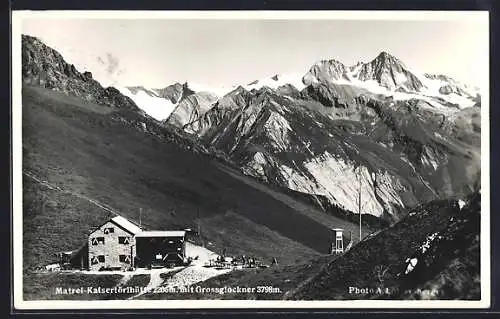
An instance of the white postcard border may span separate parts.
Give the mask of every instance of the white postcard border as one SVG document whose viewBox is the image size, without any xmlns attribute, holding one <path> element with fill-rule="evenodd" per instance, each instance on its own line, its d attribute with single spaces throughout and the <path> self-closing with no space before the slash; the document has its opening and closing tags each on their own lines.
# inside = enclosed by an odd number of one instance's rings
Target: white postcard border
<svg viewBox="0 0 500 319">
<path fill-rule="evenodd" d="M 486 11 L 13 11 L 11 20 L 12 24 L 12 143 L 13 183 L 12 188 L 13 200 L 12 204 L 13 210 L 13 287 L 14 307 L 18 310 L 95 309 L 235 309 L 243 308 L 256 309 L 316 308 L 321 309 L 361 309 L 365 308 L 389 309 L 416 308 L 445 309 L 489 308 L 491 296 L 490 285 L 491 277 L 490 270 L 490 156 L 489 143 L 490 139 L 489 104 L 489 31 L 481 36 L 487 45 L 483 61 L 488 71 L 481 86 L 482 91 L 481 102 L 481 210 L 488 213 L 481 215 L 481 301 L 392 300 L 303 301 L 233 300 L 151 300 L 67 301 L 63 300 L 31 301 L 23 300 L 23 285 L 22 270 L 23 260 L 22 215 L 22 109 L 21 40 L 22 20 L 29 18 L 60 19 L 241 19 L 296 19 L 319 20 L 323 19 L 368 20 L 437 20 L 441 21 L 470 19 L 476 21 L 488 21 L 490 14 Z"/>
</svg>

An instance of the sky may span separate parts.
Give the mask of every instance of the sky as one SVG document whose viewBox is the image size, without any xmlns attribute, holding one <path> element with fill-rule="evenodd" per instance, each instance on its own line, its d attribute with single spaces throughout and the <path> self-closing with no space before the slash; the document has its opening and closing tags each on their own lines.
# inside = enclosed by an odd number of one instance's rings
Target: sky
<svg viewBox="0 0 500 319">
<path fill-rule="evenodd" d="M 382 51 L 387 51 L 400 59 L 410 68 L 422 72 L 446 74 L 462 82 L 479 85 L 487 73 L 488 45 L 487 41 L 488 19 L 455 19 L 406 21 L 394 20 L 306 20 L 267 20 L 251 19 L 223 20 L 205 19 L 82 19 L 38 18 L 34 17 L 22 20 L 22 33 L 39 37 L 47 44 L 75 59 L 89 58 L 93 54 L 104 56 L 108 53 L 118 59 L 118 68 L 123 69 L 120 80 L 127 85 L 142 85 L 148 87 L 162 87 L 175 82 L 194 82 L 217 86 L 229 86 L 241 84 L 283 73 L 296 73 L 303 74 L 316 62 L 323 59 L 336 59 L 348 65 L 354 64 L 358 61 L 369 62 Z"/>
</svg>

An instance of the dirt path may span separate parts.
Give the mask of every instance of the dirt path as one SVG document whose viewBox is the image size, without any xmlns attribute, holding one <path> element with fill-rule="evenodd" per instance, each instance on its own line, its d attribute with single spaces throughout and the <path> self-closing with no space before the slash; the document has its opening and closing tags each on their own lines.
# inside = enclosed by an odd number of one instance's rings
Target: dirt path
<svg viewBox="0 0 500 319">
<path fill-rule="evenodd" d="M 187 287 L 210 278 L 230 272 L 231 269 L 218 270 L 213 268 L 207 268 L 197 265 L 184 268 L 179 271 L 179 267 L 172 269 L 155 269 L 150 271 L 150 281 L 143 291 L 133 296 L 128 298 L 128 300 L 134 299 L 151 292 L 160 287 L 164 287 L 168 289 L 184 287 Z M 171 273 L 174 272 L 172 276 L 165 280 L 160 276 L 163 274 Z"/>
<path fill-rule="evenodd" d="M 191 266 L 175 274 L 164 282 L 163 286 L 167 288 L 186 287 L 190 286 L 199 282 L 201 282 L 213 277 L 230 272 L 232 269 L 223 269 L 219 270 L 212 268 L 205 268 L 201 266 Z"/>
<path fill-rule="evenodd" d="M 172 269 L 168 270 L 162 269 L 152 269 L 150 272 L 150 280 L 148 284 L 143 291 L 136 295 L 129 297 L 128 300 L 134 299 L 144 294 L 154 290 L 155 288 L 159 287 L 163 283 L 163 279 L 161 278 L 161 274 L 171 272 L 176 270 L 178 269 Z"/>
<path fill-rule="evenodd" d="M 117 284 L 116 287 L 125 286 L 125 285 L 134 275 L 135 274 L 130 274 L 130 273 L 125 275 L 124 275 Z"/>
<path fill-rule="evenodd" d="M 87 201 L 105 210 L 114 214 L 121 215 L 122 215 L 122 213 L 114 209 L 103 203 L 93 199 L 81 194 L 75 193 L 71 191 L 63 189 L 60 187 L 52 184 L 37 177 L 33 174 L 29 172 L 23 170 L 23 174 L 28 177 L 46 187 L 52 190 L 59 191 L 63 193 L 69 194 L 77 197 Z"/>
</svg>

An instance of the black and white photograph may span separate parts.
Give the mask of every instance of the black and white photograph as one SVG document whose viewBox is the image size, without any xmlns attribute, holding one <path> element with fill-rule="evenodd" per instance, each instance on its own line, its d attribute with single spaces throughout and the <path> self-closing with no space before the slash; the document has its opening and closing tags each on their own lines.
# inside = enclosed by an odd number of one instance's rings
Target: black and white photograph
<svg viewBox="0 0 500 319">
<path fill-rule="evenodd" d="M 380 11 L 220 12 L 13 11 L 12 18 L 13 103 L 12 108 L 13 150 L 13 206 L 14 300 L 18 309 L 115 308 L 402 308 L 484 308 L 490 305 L 489 158 L 489 21 L 487 12 Z"/>
</svg>

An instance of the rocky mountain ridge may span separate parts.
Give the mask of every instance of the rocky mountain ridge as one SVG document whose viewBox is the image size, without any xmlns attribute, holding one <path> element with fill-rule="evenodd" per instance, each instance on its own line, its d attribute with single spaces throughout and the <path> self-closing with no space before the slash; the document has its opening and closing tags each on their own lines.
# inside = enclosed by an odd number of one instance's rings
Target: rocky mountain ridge
<svg viewBox="0 0 500 319">
<path fill-rule="evenodd" d="M 449 77 L 442 75 L 434 75 L 426 73 L 422 75 L 414 74 L 402 61 L 388 53 L 384 51 L 368 63 L 359 62 L 351 66 L 347 66 L 335 59 L 323 60 L 314 64 L 305 75 L 295 74 L 276 74 L 268 78 L 253 81 L 241 87 L 248 91 L 256 91 L 266 88 L 273 90 L 284 96 L 289 96 L 293 98 L 304 98 L 311 97 L 327 106 L 337 105 L 346 108 L 356 103 L 355 100 L 367 96 L 377 96 L 402 101 L 407 101 L 413 99 L 421 99 L 428 102 L 428 109 L 451 113 L 457 109 L 461 109 L 476 105 L 478 98 L 478 89 L 460 83 Z M 187 122 L 197 121 L 190 117 L 179 122 L 179 118 L 191 114 L 190 109 L 198 109 L 188 103 L 184 106 L 189 109 L 178 108 L 169 116 L 176 118 L 178 122 L 185 126 Z M 226 95 L 230 95 L 234 89 L 222 95 L 214 94 L 219 98 L 212 100 L 211 105 L 205 105 L 201 109 L 200 116 L 213 107 L 219 99 Z"/>
<path fill-rule="evenodd" d="M 39 86 L 82 98 L 87 101 L 118 108 L 125 108 L 141 112 L 133 100 L 121 94 L 119 90 L 113 87 L 103 88 L 100 83 L 93 79 L 91 72 L 87 71 L 81 73 L 77 71 L 74 65 L 66 63 L 62 56 L 56 51 L 47 46 L 38 39 L 34 37 L 22 35 L 22 78 L 24 84 Z"/>
</svg>

